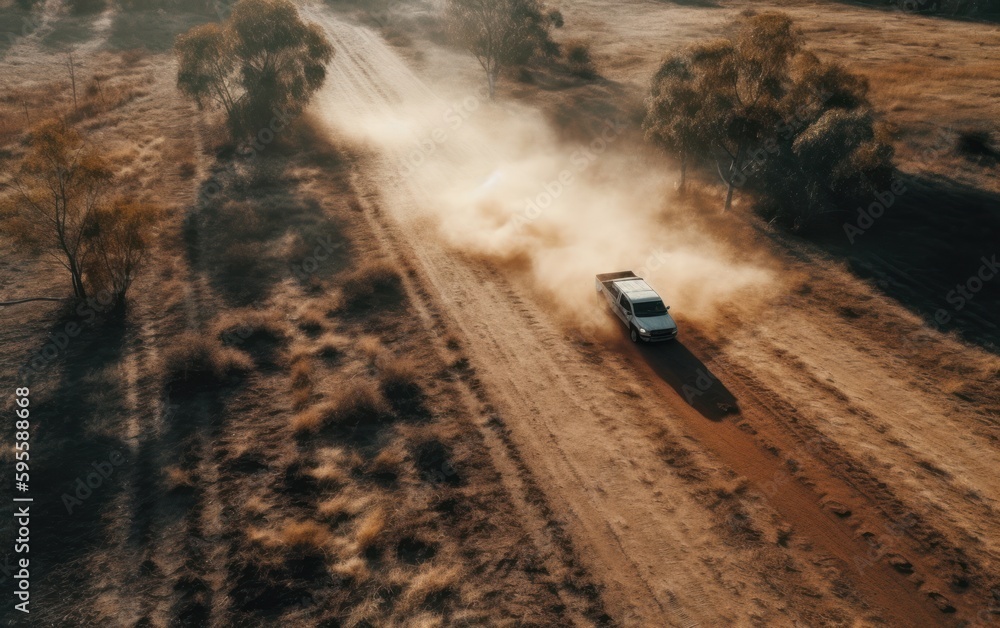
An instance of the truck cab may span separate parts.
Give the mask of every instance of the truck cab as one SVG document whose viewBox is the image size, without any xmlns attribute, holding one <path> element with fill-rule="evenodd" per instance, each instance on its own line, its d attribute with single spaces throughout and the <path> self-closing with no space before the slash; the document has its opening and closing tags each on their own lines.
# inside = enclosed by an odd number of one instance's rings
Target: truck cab
<svg viewBox="0 0 1000 628">
<path fill-rule="evenodd" d="M 669 314 L 669 306 L 665 305 L 662 299 L 642 278 L 629 271 L 597 275 L 596 288 L 598 293 L 604 296 L 611 309 L 628 329 L 632 342 L 661 342 L 673 340 L 677 337 L 678 330 L 675 322 Z"/>
</svg>

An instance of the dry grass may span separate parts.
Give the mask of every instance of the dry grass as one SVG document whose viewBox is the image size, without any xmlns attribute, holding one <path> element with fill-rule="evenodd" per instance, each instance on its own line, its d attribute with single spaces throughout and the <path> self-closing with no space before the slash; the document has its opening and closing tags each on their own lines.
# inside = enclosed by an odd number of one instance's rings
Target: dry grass
<svg viewBox="0 0 1000 628">
<path fill-rule="evenodd" d="M 410 356 L 396 356 L 382 355 L 378 361 L 379 376 L 382 389 L 387 398 L 395 400 L 412 398 L 418 394 L 420 389 L 418 384 L 420 367 L 418 362 Z"/>
<path fill-rule="evenodd" d="M 337 484 L 346 484 L 350 479 L 350 473 L 349 469 L 357 463 L 355 457 L 336 447 L 330 447 L 319 450 L 316 455 L 317 459 L 317 465 L 306 472 L 320 483 L 328 485 Z"/>
<path fill-rule="evenodd" d="M 244 510 L 255 517 L 263 517 L 271 510 L 272 506 L 268 500 L 259 495 L 254 495 L 242 502 Z"/>
<path fill-rule="evenodd" d="M 378 387 L 368 380 L 353 379 L 348 381 L 336 391 L 328 402 L 303 410 L 293 418 L 292 427 L 295 432 L 300 434 L 309 432 L 316 433 L 331 424 L 364 419 L 377 419 L 390 413 L 391 409 Z"/>
<path fill-rule="evenodd" d="M 364 582 L 369 579 L 371 575 L 368 569 L 366 561 L 356 556 L 337 563 L 332 569 L 333 574 L 349 581 L 356 586 Z"/>
<path fill-rule="evenodd" d="M 326 360 L 335 360 L 341 357 L 350 343 L 350 339 L 338 334 L 328 333 L 318 339 L 315 349 L 315 355 Z"/>
<path fill-rule="evenodd" d="M 241 309 L 230 310 L 220 315 L 213 323 L 212 328 L 214 332 L 225 344 L 233 346 L 250 345 L 261 343 L 279 344 L 286 342 L 289 336 L 288 324 L 274 310 L 258 310 L 245 308 Z"/>
<path fill-rule="evenodd" d="M 338 519 L 344 517 L 353 518 L 368 508 L 370 502 L 370 498 L 366 496 L 362 497 L 353 497 L 342 492 L 341 494 L 321 502 L 318 506 L 317 510 L 321 516 L 333 519 Z"/>
<path fill-rule="evenodd" d="M 291 427 L 296 434 L 313 433 L 318 432 L 325 423 L 329 413 L 329 409 L 325 406 L 321 405 L 303 409 L 294 416 L 291 423 Z"/>
<path fill-rule="evenodd" d="M 438 565 L 432 565 L 420 572 L 412 581 L 400 600 L 400 613 L 410 614 L 428 606 L 433 606 L 440 602 L 442 598 L 455 591 L 462 571 L 457 567 L 449 567 Z"/>
<path fill-rule="evenodd" d="M 297 321 L 298 327 L 303 331 L 311 335 L 317 335 L 324 331 L 327 322 L 325 312 L 315 307 L 310 307 L 303 310 L 300 314 Z"/>
<path fill-rule="evenodd" d="M 371 416 L 387 414 L 390 409 L 384 398 L 378 389 L 371 381 L 354 379 L 350 381 L 340 388 L 331 400 L 331 413 L 334 418 L 341 419 L 353 417 Z"/>
<path fill-rule="evenodd" d="M 372 363 L 373 363 L 385 353 L 385 349 L 381 341 L 378 337 L 370 335 L 364 335 L 359 337 L 355 344 L 356 349 Z"/>
<path fill-rule="evenodd" d="M 254 366 L 253 361 L 247 354 L 233 348 L 223 346 L 217 339 L 186 332 L 179 337 L 167 351 L 164 360 L 164 378 L 168 387 L 173 390 L 180 390 L 210 386 L 218 386 L 233 375 L 251 370 Z"/>
<path fill-rule="evenodd" d="M 291 395 L 292 407 L 297 412 L 305 410 L 313 400 L 313 392 L 311 388 L 293 388 Z"/>
<path fill-rule="evenodd" d="M 126 68 L 130 68 L 137 65 L 147 57 L 147 51 L 143 48 L 132 48 L 121 52 L 120 55 L 122 66 Z"/>
<path fill-rule="evenodd" d="M 408 457 L 407 449 L 397 443 L 391 446 L 383 448 L 372 460 L 367 468 L 369 472 L 375 474 L 391 474 L 397 476 L 401 474 Z"/>
<path fill-rule="evenodd" d="M 78 122 L 99 116 L 119 108 L 133 100 L 147 95 L 148 91 L 144 90 L 125 80 L 113 80 L 108 76 L 100 74 L 95 74 L 84 85 L 81 96 L 78 96 L 77 106 L 70 113 L 67 119 L 71 122 Z"/>
<path fill-rule="evenodd" d="M 355 541 L 360 551 L 366 551 L 374 546 L 386 528 L 387 524 L 387 515 L 385 510 L 380 507 L 376 507 L 369 512 L 359 521 L 355 530 Z"/>
<path fill-rule="evenodd" d="M 365 263 L 346 277 L 342 286 L 342 295 L 344 306 L 350 310 L 363 309 L 377 304 L 384 307 L 397 304 L 403 300 L 401 277 L 397 269 L 387 261 L 375 261 Z"/>
<path fill-rule="evenodd" d="M 271 549 L 296 550 L 314 553 L 329 554 L 335 546 L 335 537 L 325 525 L 309 520 L 287 521 L 273 528 L 263 529 L 251 529 L 248 535 L 249 540 Z"/>
<path fill-rule="evenodd" d="M 315 371 L 313 362 L 307 358 L 303 358 L 295 361 L 291 367 L 291 377 L 293 389 L 298 389 L 311 390 Z"/>
<path fill-rule="evenodd" d="M 163 473 L 164 477 L 164 485 L 167 490 L 172 492 L 177 491 L 190 490 L 195 486 L 195 482 L 191 476 L 190 472 L 176 466 L 172 466 L 165 469 Z"/>
</svg>

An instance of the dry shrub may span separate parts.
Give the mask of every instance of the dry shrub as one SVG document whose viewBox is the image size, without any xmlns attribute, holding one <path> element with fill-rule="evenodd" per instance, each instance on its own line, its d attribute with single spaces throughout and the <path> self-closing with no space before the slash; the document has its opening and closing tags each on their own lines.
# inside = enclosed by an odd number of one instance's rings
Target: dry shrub
<svg viewBox="0 0 1000 628">
<path fill-rule="evenodd" d="M 397 444 L 383 449 L 373 458 L 368 467 L 368 472 L 376 476 L 397 477 L 401 474 L 408 455 L 406 449 Z"/>
<path fill-rule="evenodd" d="M 338 563 L 332 569 L 333 574 L 352 583 L 357 584 L 364 582 L 370 575 L 368 570 L 366 561 L 356 556 L 354 556 L 346 560 Z M 351 624 L 355 626 L 360 624 Z"/>
<path fill-rule="evenodd" d="M 329 402 L 303 411 L 295 416 L 292 427 L 296 433 L 317 432 L 332 424 L 339 424 L 365 420 L 377 420 L 389 414 L 392 410 L 381 392 L 371 381 L 354 379 L 347 382 L 333 394 Z"/>
<path fill-rule="evenodd" d="M 355 533 L 355 540 L 360 551 L 365 551 L 373 547 L 386 528 L 387 522 L 387 516 L 385 510 L 380 507 L 376 507 L 364 516 L 358 524 Z"/>
<path fill-rule="evenodd" d="M 323 331 L 326 321 L 325 313 L 315 308 L 306 308 L 300 315 L 297 322 L 300 329 L 310 335 L 316 335 Z"/>
<path fill-rule="evenodd" d="M 383 307 L 397 305 L 402 302 L 403 297 L 401 276 L 393 265 L 385 261 L 375 261 L 366 263 L 346 277 L 342 289 L 343 305 L 350 310 L 366 309 L 377 305 Z"/>
<path fill-rule="evenodd" d="M 172 466 L 164 469 L 164 483 L 167 490 L 172 492 L 189 490 L 194 487 L 194 482 L 189 472 L 176 466 Z"/>
<path fill-rule="evenodd" d="M 228 311 L 217 318 L 213 324 L 212 329 L 222 342 L 228 346 L 256 347 L 260 345 L 276 346 L 287 341 L 289 334 L 287 323 L 277 314 L 270 310 L 256 310 L 248 308 Z"/>
<path fill-rule="evenodd" d="M 360 353 L 366 357 L 370 362 L 375 362 L 385 351 L 380 339 L 378 337 L 370 335 L 362 335 L 356 342 L 356 347 Z"/>
<path fill-rule="evenodd" d="M 126 82 L 112 82 L 106 77 L 95 75 L 83 86 L 82 94 L 75 108 L 68 116 L 68 120 L 75 122 L 99 116 L 119 108 L 137 98 L 145 96 L 148 92 Z"/>
<path fill-rule="evenodd" d="M 312 361 L 308 359 L 299 359 L 292 364 L 291 373 L 292 385 L 293 389 L 300 390 L 310 390 L 312 386 L 314 369 Z"/>
<path fill-rule="evenodd" d="M 581 41 L 573 41 L 566 44 L 566 56 L 570 71 L 574 75 L 586 79 L 591 79 L 595 77 L 596 73 L 591 56 L 589 45 Z"/>
<path fill-rule="evenodd" d="M 121 60 L 123 67 L 132 67 L 136 65 L 147 56 L 147 51 L 143 48 L 134 48 L 125 50 L 120 53 Z"/>
<path fill-rule="evenodd" d="M 315 552 L 325 554 L 331 550 L 334 544 L 333 536 L 330 530 L 322 524 L 309 520 L 287 521 L 278 527 L 273 529 L 252 529 L 248 536 L 251 541 L 259 543 L 265 547 L 275 549 L 304 551 L 311 553 Z"/>
<path fill-rule="evenodd" d="M 6 145 L 25 133 L 46 116 L 42 112 L 59 100 L 65 90 L 59 81 L 23 86 L 19 85 L 15 87 L 8 86 L 0 96 L 0 145 Z"/>
<path fill-rule="evenodd" d="M 342 493 L 319 504 L 318 511 L 321 516 L 327 517 L 333 519 L 339 519 L 343 517 L 353 518 L 366 509 L 369 503 L 369 498 L 365 497 L 356 498 Z"/>
<path fill-rule="evenodd" d="M 327 360 L 336 360 L 343 354 L 345 349 L 349 344 L 350 340 L 344 336 L 328 333 L 322 336 L 317 342 L 315 351 L 317 356 Z"/>
<path fill-rule="evenodd" d="M 217 339 L 186 332 L 180 336 L 165 354 L 164 367 L 166 385 L 173 392 L 190 392 L 218 386 L 234 375 L 251 370 L 254 366 L 251 358 L 246 354 L 231 347 L 225 347 Z"/>
<path fill-rule="evenodd" d="M 381 357 L 378 361 L 378 365 L 381 388 L 388 399 L 394 401 L 411 400 L 419 395 L 421 389 L 418 383 L 419 363 L 409 356 L 386 356 Z"/>
<path fill-rule="evenodd" d="M 325 423 L 329 414 L 329 408 L 326 406 L 312 406 L 314 407 L 304 409 L 294 416 L 292 420 L 292 429 L 296 434 L 315 433 L 319 431 Z"/>
<path fill-rule="evenodd" d="M 292 406 L 296 412 L 305 410 L 312 400 L 313 396 L 313 392 L 311 388 L 296 388 L 292 390 L 291 396 Z"/>
<path fill-rule="evenodd" d="M 405 613 L 412 613 L 422 608 L 436 606 L 447 596 L 454 592 L 461 573 L 457 567 L 449 567 L 434 565 L 420 572 L 411 582 L 409 587 L 401 598 L 399 611 Z"/>
</svg>

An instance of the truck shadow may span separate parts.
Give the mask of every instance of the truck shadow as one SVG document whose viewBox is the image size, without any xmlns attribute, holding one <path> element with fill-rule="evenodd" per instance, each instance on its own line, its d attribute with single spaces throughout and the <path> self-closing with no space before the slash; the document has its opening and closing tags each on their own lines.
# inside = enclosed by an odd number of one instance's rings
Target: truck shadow
<svg viewBox="0 0 1000 628">
<path fill-rule="evenodd" d="M 709 420 L 721 421 L 728 415 L 739 413 L 739 407 L 735 397 L 704 363 L 678 340 L 664 343 L 650 344 L 641 343 L 633 346 L 657 375 L 670 386 L 692 407 Z"/>
</svg>

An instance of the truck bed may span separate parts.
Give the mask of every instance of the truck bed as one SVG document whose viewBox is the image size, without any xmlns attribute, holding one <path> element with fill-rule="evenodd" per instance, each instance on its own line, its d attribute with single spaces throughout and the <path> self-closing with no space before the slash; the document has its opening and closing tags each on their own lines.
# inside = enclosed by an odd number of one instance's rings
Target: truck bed
<svg viewBox="0 0 1000 628">
<path fill-rule="evenodd" d="M 598 282 L 603 284 L 609 282 L 629 278 L 637 278 L 633 271 L 619 271 L 621 272 L 608 273 L 595 275 Z"/>
</svg>

